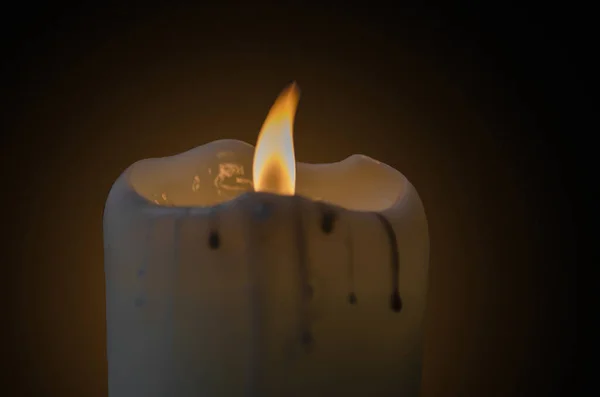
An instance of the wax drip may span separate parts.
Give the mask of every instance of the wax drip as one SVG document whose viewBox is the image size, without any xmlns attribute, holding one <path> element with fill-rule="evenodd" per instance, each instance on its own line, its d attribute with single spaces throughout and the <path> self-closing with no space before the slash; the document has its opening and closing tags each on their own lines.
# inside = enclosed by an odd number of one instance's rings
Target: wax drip
<svg viewBox="0 0 600 397">
<path fill-rule="evenodd" d="M 176 296 L 175 290 L 180 272 L 181 266 L 182 254 L 181 256 L 182 244 L 181 237 L 182 221 L 189 218 L 190 214 L 190 210 L 185 210 L 184 215 L 175 215 L 173 222 L 173 255 L 172 260 L 173 266 L 169 266 L 167 270 L 168 273 L 170 289 L 167 293 L 167 310 L 166 315 L 167 333 L 166 337 L 169 342 L 168 348 L 171 352 L 169 362 L 165 362 L 166 368 L 174 368 L 176 364 L 173 360 L 173 353 L 176 349 L 175 340 L 175 326 Z M 169 375 L 172 377 L 175 375 L 171 372 Z"/>
<path fill-rule="evenodd" d="M 147 270 L 150 252 L 150 249 L 145 249 L 142 259 L 141 264 L 137 271 L 137 276 L 141 278 L 146 274 Z M 146 247 L 149 247 L 151 244 L 152 233 L 154 229 L 154 225 L 155 221 L 151 220 L 149 226 L 146 231 L 144 238 L 145 239 L 144 243 Z"/>
<path fill-rule="evenodd" d="M 396 312 L 400 312 L 402 308 L 402 302 L 399 291 L 399 255 L 395 231 L 387 218 L 383 215 L 379 213 L 375 213 L 377 217 L 382 224 L 388 237 L 390 249 L 392 277 L 392 288 L 391 301 L 390 301 L 392 310 Z"/>
<path fill-rule="evenodd" d="M 209 230 L 210 230 L 208 238 L 208 244 L 211 249 L 215 250 L 219 248 L 221 244 L 221 239 L 217 229 L 217 219 L 216 212 L 212 212 L 209 216 Z"/>
<path fill-rule="evenodd" d="M 264 202 L 266 203 L 260 203 L 259 205 L 255 207 L 254 212 L 257 219 L 264 220 L 268 219 L 271 215 L 273 211 L 272 205 L 269 203 Z"/>
<path fill-rule="evenodd" d="M 309 283 L 309 274 L 307 260 L 307 244 L 304 229 L 302 201 L 297 199 L 296 209 L 295 213 L 297 214 L 296 221 L 296 242 L 299 274 L 300 278 L 300 285 L 302 297 L 300 305 L 300 311 L 301 315 L 300 322 L 300 343 L 308 348 L 314 342 L 310 328 L 310 321 L 309 306 L 313 291 Z"/>
<path fill-rule="evenodd" d="M 218 233 L 216 230 L 212 230 L 209 235 L 208 244 L 209 242 L 209 247 L 214 250 L 215 249 L 219 248 L 220 244 L 220 238 Z"/>
<path fill-rule="evenodd" d="M 323 213 L 322 218 L 321 228 L 324 233 L 329 234 L 333 231 L 334 223 L 336 219 L 335 213 L 330 210 L 326 209 L 325 209 Z"/>
<path fill-rule="evenodd" d="M 140 283 L 140 291 L 138 296 L 134 300 L 134 304 L 136 307 L 140 307 L 144 305 L 145 301 L 144 294 L 144 285 L 145 283 L 143 279 L 147 272 L 150 250 L 147 248 L 144 251 L 141 262 L 140 267 L 138 268 L 136 273 Z M 146 231 L 144 238 L 145 247 L 150 247 L 151 243 L 152 233 L 154 229 L 154 220 L 151 220 L 149 226 Z"/>
<path fill-rule="evenodd" d="M 348 272 L 350 291 L 348 297 L 349 303 L 353 305 L 357 303 L 357 299 L 355 287 L 354 266 L 354 246 L 353 235 L 351 225 L 349 225 L 347 231 L 346 242 L 346 246 L 348 258 Z"/>
<path fill-rule="evenodd" d="M 253 218 L 249 216 L 249 222 L 246 228 L 247 237 L 245 246 L 250 289 L 249 290 L 249 318 L 251 333 L 251 342 L 249 355 L 248 385 L 246 397 L 258 397 L 262 395 L 261 390 L 263 372 L 264 372 L 261 362 L 261 354 L 265 348 L 265 346 L 262 326 L 264 313 L 262 311 L 264 300 L 260 293 L 261 289 L 262 281 L 260 265 L 261 265 L 260 256 L 255 255 L 253 251 L 256 247 L 261 247 L 260 239 L 254 231 L 256 226 L 252 223 Z"/>
</svg>

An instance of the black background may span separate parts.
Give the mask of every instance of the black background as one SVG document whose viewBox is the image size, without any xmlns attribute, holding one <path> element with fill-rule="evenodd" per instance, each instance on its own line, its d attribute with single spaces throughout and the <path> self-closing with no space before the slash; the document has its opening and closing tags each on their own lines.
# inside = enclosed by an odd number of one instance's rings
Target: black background
<svg viewBox="0 0 600 397">
<path fill-rule="evenodd" d="M 384 8 L 371 2 L 356 6 L 350 4 L 299 6 L 249 4 L 245 6 L 91 6 L 65 7 L 25 4 L 3 14 L 2 84 L 4 93 L 2 151 L 5 256 L 3 283 L 10 316 L 2 325 L 7 332 L 4 375 L 17 395 L 107 396 L 102 228 L 102 209 L 112 183 L 127 166 L 140 159 L 174 154 L 219 138 L 238 138 L 254 144 L 263 119 L 280 90 L 294 78 L 303 90 L 295 130 L 297 160 L 305 162 L 333 162 L 354 153 L 365 153 L 402 171 L 419 190 L 429 218 L 431 242 L 431 276 L 422 396 L 578 396 L 575 386 L 576 314 L 575 306 L 576 250 L 573 211 L 575 136 L 567 127 L 572 88 L 580 84 L 574 68 L 566 16 L 532 7 L 463 6 L 428 8 Z"/>
</svg>

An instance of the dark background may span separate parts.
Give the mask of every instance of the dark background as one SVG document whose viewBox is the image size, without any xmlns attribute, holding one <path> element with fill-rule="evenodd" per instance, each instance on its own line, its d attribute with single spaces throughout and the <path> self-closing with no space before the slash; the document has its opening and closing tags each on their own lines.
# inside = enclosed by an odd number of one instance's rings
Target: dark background
<svg viewBox="0 0 600 397">
<path fill-rule="evenodd" d="M 171 6 L 62 7 L 27 4 L 3 13 L 2 34 L 3 133 L 2 138 L 2 190 L 5 254 L 2 291 L 10 314 L 2 326 L 7 332 L 3 374 L 17 395 L 60 396 L 107 396 L 102 228 L 102 209 L 111 185 L 127 166 L 142 158 L 171 155 L 220 138 L 238 138 L 254 144 L 263 119 L 280 90 L 294 78 L 303 90 L 295 131 L 297 160 L 307 162 L 331 162 L 359 152 L 386 162 L 404 173 L 418 189 L 428 214 L 431 240 L 431 277 L 422 396 L 575 396 L 576 312 L 575 308 L 576 254 L 573 208 L 575 131 L 565 130 L 572 87 L 579 84 L 569 37 L 564 34 L 567 13 L 553 13 L 547 8 L 470 7 L 415 9 L 375 8 L 372 2 L 359 7 L 346 4 L 297 7 L 250 5 L 232 8 L 209 6 L 190 8 Z"/>
</svg>

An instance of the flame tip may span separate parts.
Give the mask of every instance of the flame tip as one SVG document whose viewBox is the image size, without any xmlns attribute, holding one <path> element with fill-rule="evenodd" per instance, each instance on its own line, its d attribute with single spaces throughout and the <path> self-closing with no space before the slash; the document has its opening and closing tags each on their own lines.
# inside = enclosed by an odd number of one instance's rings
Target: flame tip
<svg viewBox="0 0 600 397">
<path fill-rule="evenodd" d="M 297 91 L 295 92 L 300 93 L 300 89 L 298 84 L 296 80 L 292 80 L 292 82 L 288 84 L 288 89 L 293 91 Z"/>
</svg>

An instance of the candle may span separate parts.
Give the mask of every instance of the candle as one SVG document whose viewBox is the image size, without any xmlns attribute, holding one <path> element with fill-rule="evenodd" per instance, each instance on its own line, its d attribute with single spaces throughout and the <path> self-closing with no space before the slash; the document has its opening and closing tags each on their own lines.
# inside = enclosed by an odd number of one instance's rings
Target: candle
<svg viewBox="0 0 600 397">
<path fill-rule="evenodd" d="M 355 155 L 333 164 L 307 164 L 295 161 L 292 127 L 300 93 L 295 83 L 283 90 L 263 124 L 256 147 L 237 140 L 218 140 L 175 156 L 136 162 L 115 181 L 105 205 L 104 224 L 109 397 L 194 396 L 417 396 L 420 389 L 423 327 L 429 255 L 429 242 L 426 215 L 416 190 L 400 172 L 367 156 Z"/>
</svg>

